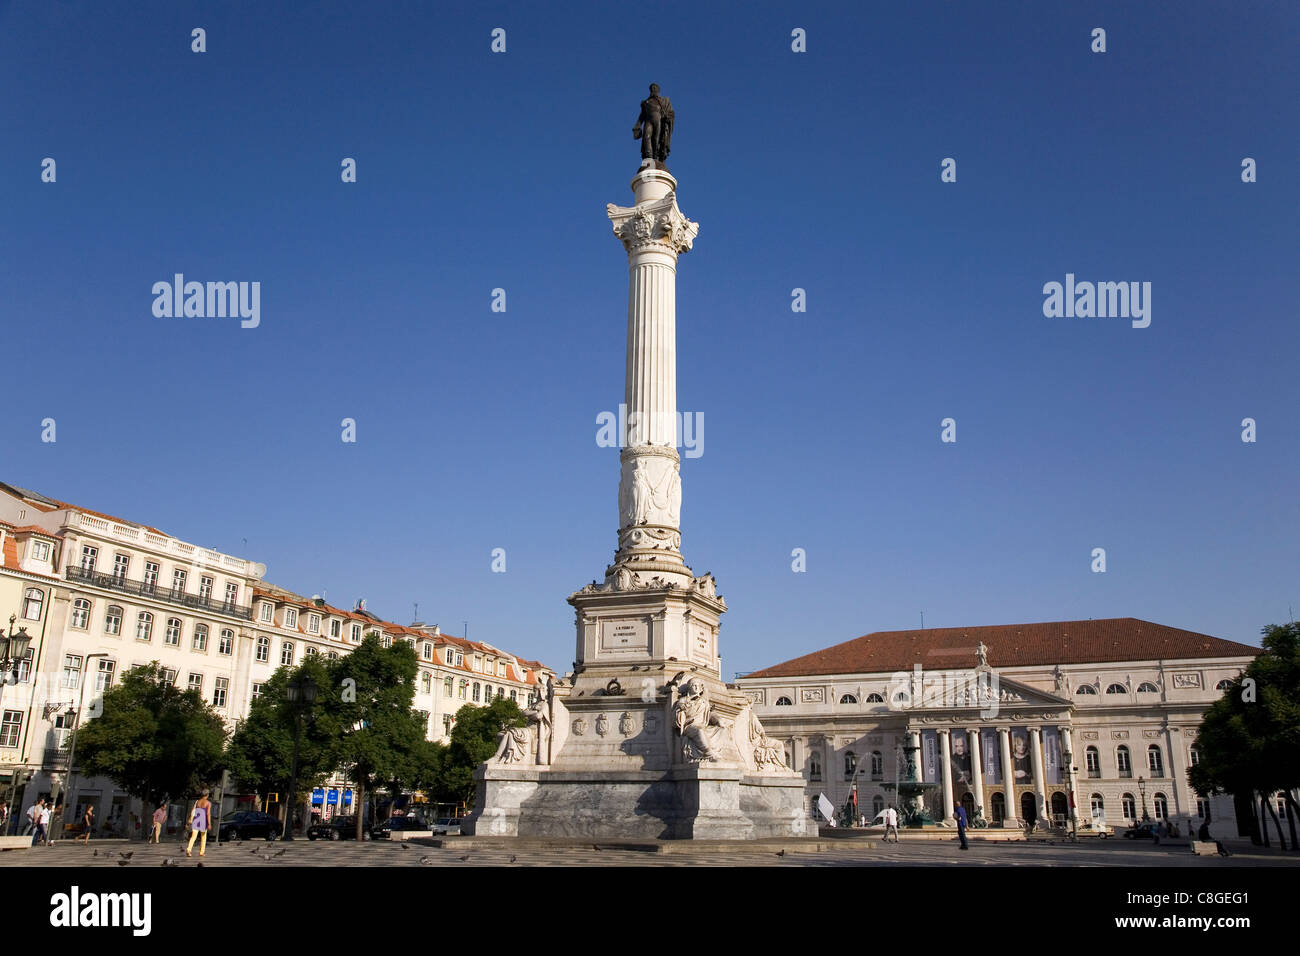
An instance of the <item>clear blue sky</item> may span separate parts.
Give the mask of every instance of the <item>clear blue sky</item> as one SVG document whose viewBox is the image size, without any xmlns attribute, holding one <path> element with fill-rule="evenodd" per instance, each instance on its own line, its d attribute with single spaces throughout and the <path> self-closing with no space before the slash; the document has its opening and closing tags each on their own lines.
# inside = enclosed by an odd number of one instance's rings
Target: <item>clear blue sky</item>
<svg viewBox="0 0 1300 956">
<path fill-rule="evenodd" d="M 639 151 L 630 131 L 648 82 L 658 81 L 678 113 L 671 160 L 681 207 L 702 229 L 678 270 L 679 406 L 705 415 L 704 456 L 683 462 L 683 551 L 697 572 L 713 571 L 730 606 L 720 638 L 725 672 L 750 670 L 879 629 L 1004 623 L 1131 615 L 1251 643 L 1299 601 L 1300 443 L 1296 392 L 1300 8 L 1293 3 L 890 4 L 353 4 L 0 2 L 0 295 L 7 387 L 0 423 L 0 478 L 266 563 L 271 582 L 409 622 L 416 600 L 423 619 L 567 670 L 574 650 L 570 592 L 602 574 L 616 546 L 617 451 L 596 446 L 596 416 L 623 396 L 627 264 L 603 206 L 628 203 Z M 260 281 L 261 322 L 153 317 L 151 286 L 179 272 L 191 279 Z M 1152 282 L 1152 320 L 1044 318 L 1042 285 L 1077 278 Z M 342 158 L 358 160 L 358 183 L 340 182 Z M 1258 183 L 1241 183 L 1242 157 L 1258 161 Z M 207 29 L 207 53 L 190 52 L 191 28 Z M 942 158 L 957 159 L 958 182 L 940 183 Z M 357 420 L 358 443 L 340 442 L 342 418 Z M 507 53 L 490 52 L 492 28 L 507 29 Z M 42 158 L 57 159 L 57 183 L 40 182 Z M 791 313 L 792 288 L 807 289 L 807 313 Z M 950 415 L 959 441 L 941 444 L 939 422 Z M 1258 421 L 1258 442 L 1241 442 L 1242 418 Z M 489 310 L 494 287 L 507 289 L 507 313 Z M 1107 573 L 1090 572 L 1094 547 L 1107 549 Z M 57 443 L 39 441 L 45 417 L 57 419 Z M 1089 51 L 1096 26 L 1107 29 L 1107 53 Z M 794 27 L 806 29 L 808 53 L 790 51 Z M 495 547 L 507 549 L 507 573 L 490 572 Z M 807 573 L 791 572 L 794 547 L 807 549 Z"/>
</svg>

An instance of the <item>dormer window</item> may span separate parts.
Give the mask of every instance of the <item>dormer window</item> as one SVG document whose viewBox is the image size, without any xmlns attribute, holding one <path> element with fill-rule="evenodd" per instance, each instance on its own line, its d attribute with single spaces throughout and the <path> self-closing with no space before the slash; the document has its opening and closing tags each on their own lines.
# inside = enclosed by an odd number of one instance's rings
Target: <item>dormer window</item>
<svg viewBox="0 0 1300 956">
<path fill-rule="evenodd" d="M 50 544 L 47 542 L 36 540 L 31 541 L 31 556 L 34 561 L 48 561 L 50 553 Z"/>
<path fill-rule="evenodd" d="M 260 620 L 263 622 L 270 623 L 273 619 L 273 607 L 270 603 L 262 602 L 260 606 Z"/>
<path fill-rule="evenodd" d="M 320 623 L 321 619 L 319 615 L 315 614 L 310 614 L 308 621 L 308 630 L 310 633 L 317 634 L 320 630 Z"/>
<path fill-rule="evenodd" d="M 297 626 L 298 611 L 294 608 L 285 608 L 285 627 L 293 628 Z"/>
</svg>

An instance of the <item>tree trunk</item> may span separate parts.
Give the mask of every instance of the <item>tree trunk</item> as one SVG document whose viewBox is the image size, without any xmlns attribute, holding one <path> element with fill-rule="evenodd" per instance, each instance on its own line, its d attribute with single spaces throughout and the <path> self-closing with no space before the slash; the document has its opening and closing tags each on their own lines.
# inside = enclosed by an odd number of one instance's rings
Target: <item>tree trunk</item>
<svg viewBox="0 0 1300 956">
<path fill-rule="evenodd" d="M 1288 849 L 1287 844 L 1282 828 L 1281 823 L 1276 813 L 1271 797 L 1267 797 L 1262 801 L 1268 813 L 1268 818 L 1272 820 L 1277 831 L 1279 848 L 1284 851 Z"/>
<path fill-rule="evenodd" d="M 357 802 L 355 806 L 356 820 L 356 827 L 355 838 L 359 843 L 363 841 L 363 834 L 365 818 L 366 800 L 366 777 L 358 769 L 357 776 Z"/>
<path fill-rule="evenodd" d="M 1297 838 L 1296 817 L 1300 809 L 1297 805 L 1292 791 L 1284 791 L 1283 794 L 1285 800 L 1287 820 L 1291 838 L 1292 850 L 1296 851 L 1300 850 L 1300 839 Z"/>
</svg>

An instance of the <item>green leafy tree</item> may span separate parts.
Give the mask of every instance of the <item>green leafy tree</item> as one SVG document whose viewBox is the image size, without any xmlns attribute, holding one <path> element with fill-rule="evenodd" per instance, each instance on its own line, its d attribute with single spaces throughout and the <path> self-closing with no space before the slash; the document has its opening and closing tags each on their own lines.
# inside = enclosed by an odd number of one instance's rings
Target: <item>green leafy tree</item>
<svg viewBox="0 0 1300 956">
<path fill-rule="evenodd" d="M 456 802 L 471 802 L 475 793 L 474 772 L 479 765 L 494 755 L 498 745 L 498 738 L 504 728 L 524 726 L 526 719 L 516 702 L 503 697 L 497 697 L 490 704 L 481 707 L 466 703 L 457 713 L 443 763 L 438 799 L 446 799 Z"/>
<path fill-rule="evenodd" d="M 165 797 L 175 798 L 192 794 L 220 778 L 226 731 L 221 715 L 209 708 L 197 690 L 181 690 L 165 677 L 157 661 L 125 671 L 119 683 L 104 692 L 100 715 L 87 721 L 78 731 L 78 763 L 86 776 L 106 776 L 115 781 L 122 789 L 150 805 Z"/>
<path fill-rule="evenodd" d="M 1296 848 L 1295 817 L 1300 811 L 1294 792 L 1300 785 L 1300 623 L 1265 626 L 1261 653 L 1207 711 L 1195 741 L 1200 760 L 1187 772 L 1192 787 L 1202 795 L 1219 792 L 1264 796 L 1280 790 L 1290 810 L 1292 846 Z M 1259 801 L 1260 823 L 1266 827 L 1268 818 L 1272 818 L 1283 846 L 1282 831 L 1270 801 Z"/>
<path fill-rule="evenodd" d="M 263 685 L 260 696 L 251 703 L 248 717 L 239 724 L 226 750 L 225 763 L 232 776 L 245 789 L 258 793 L 285 792 L 286 822 L 296 805 L 296 797 L 322 782 L 337 767 L 340 730 L 337 721 L 323 704 L 319 695 L 314 705 L 298 707 L 288 701 L 287 685 L 291 679 L 311 676 L 323 696 L 328 690 L 332 679 L 319 656 L 308 656 L 298 667 L 280 667 Z M 298 794 L 287 794 L 291 778 L 295 724 L 300 718 L 302 729 L 299 746 Z"/>
<path fill-rule="evenodd" d="M 408 781 L 417 776 L 421 755 L 428 752 L 425 727 L 418 714 L 411 710 L 418 668 L 415 650 L 403 640 L 384 648 L 377 635 L 371 632 L 353 652 L 327 664 L 329 683 L 322 688 L 321 701 L 325 712 L 339 730 L 339 762 L 357 786 L 356 837 L 362 840 L 367 797 L 378 781 Z"/>
</svg>

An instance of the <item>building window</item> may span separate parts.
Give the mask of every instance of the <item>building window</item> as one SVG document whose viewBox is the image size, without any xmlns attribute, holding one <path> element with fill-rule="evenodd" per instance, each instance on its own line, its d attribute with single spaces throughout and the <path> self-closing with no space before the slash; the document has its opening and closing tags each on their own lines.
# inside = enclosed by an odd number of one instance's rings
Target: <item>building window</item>
<svg viewBox="0 0 1300 956">
<path fill-rule="evenodd" d="M 870 693 L 865 699 L 865 703 L 885 703 L 882 695 L 875 693 Z"/>
<path fill-rule="evenodd" d="M 235 605 L 238 603 L 239 589 L 238 584 L 231 582 L 227 582 L 225 588 L 225 600 L 228 605 Z"/>
<path fill-rule="evenodd" d="M 900 704 L 907 704 L 910 700 L 909 693 L 903 689 L 895 693 L 892 699 L 893 703 Z"/>
<path fill-rule="evenodd" d="M 1075 692 L 1077 696 L 1097 696 L 1097 689 L 1091 685 L 1084 684 L 1078 687 Z"/>
<path fill-rule="evenodd" d="M 457 652 L 455 656 L 455 666 L 463 666 L 463 653 Z"/>
<path fill-rule="evenodd" d="M 490 702 L 493 695 L 493 686 L 489 684 L 485 685 L 484 694 L 484 702 Z"/>
<path fill-rule="evenodd" d="M 49 560 L 50 550 L 50 544 L 46 542 L 36 540 L 32 540 L 31 545 L 31 556 L 33 560 L 43 562 Z"/>
<path fill-rule="evenodd" d="M 391 648 L 393 640 L 391 636 L 387 634 L 383 634 L 381 637 L 381 643 L 382 647 L 386 648 Z"/>
<path fill-rule="evenodd" d="M 307 645 L 305 652 L 306 657 L 313 657 L 318 655 L 318 649 L 313 645 Z"/>
<path fill-rule="evenodd" d="M 280 660 L 282 666 L 292 665 L 294 661 L 294 644 L 291 642 L 283 642 Z"/>
<path fill-rule="evenodd" d="M 1163 777 L 1163 763 L 1161 750 L 1158 745 L 1151 745 L 1148 749 L 1148 767 L 1153 777 Z"/>
<path fill-rule="evenodd" d="M 262 602 L 260 605 L 260 620 L 263 622 L 270 623 L 273 619 L 273 607 L 270 603 Z"/>
<path fill-rule="evenodd" d="M 1153 802 L 1153 807 L 1156 820 L 1166 820 L 1168 817 L 1168 807 L 1167 798 L 1164 793 L 1158 792 L 1154 795 Z"/>
<path fill-rule="evenodd" d="M 1203 798 L 1197 798 L 1196 803 L 1196 816 L 1202 820 L 1206 818 L 1208 810 L 1208 801 Z"/>
<path fill-rule="evenodd" d="M 23 712 L 18 710 L 5 710 L 0 721 L 0 748 L 14 749 L 18 747 L 21 731 L 23 716 Z"/>
<path fill-rule="evenodd" d="M 196 624 L 192 640 L 192 650 L 196 652 L 206 652 L 207 646 L 209 629 L 206 624 Z"/>
<path fill-rule="evenodd" d="M 156 588 L 160 569 L 158 564 L 154 562 L 146 562 L 143 583 L 143 589 L 144 593 L 153 593 Z"/>
<path fill-rule="evenodd" d="M 104 630 L 106 634 L 113 635 L 120 635 L 121 631 L 122 618 L 123 612 L 120 606 L 111 605 L 106 609 L 105 626 Z"/>
<path fill-rule="evenodd" d="M 79 685 L 83 659 L 80 655 L 65 655 L 61 684 L 61 687 L 68 689 L 77 689 Z"/>
<path fill-rule="evenodd" d="M 458 691 L 458 697 L 463 700 L 466 699 L 468 681 L 462 678 L 459 682 Z"/>
<path fill-rule="evenodd" d="M 200 579 L 199 597 L 205 603 L 210 600 L 214 582 L 212 577 L 204 575 Z"/>
<path fill-rule="evenodd" d="M 111 687 L 115 671 L 115 662 L 109 659 L 104 658 L 100 658 L 98 662 L 98 671 L 96 677 L 96 683 L 95 687 L 96 691 L 103 691 Z"/>
<path fill-rule="evenodd" d="M 83 630 L 88 628 L 88 621 L 91 608 L 91 601 L 79 598 L 73 601 L 73 609 L 70 621 L 70 627 Z"/>
<path fill-rule="evenodd" d="M 173 573 L 173 579 L 172 590 L 177 594 L 184 594 L 186 589 L 187 579 L 187 573 L 184 569 L 176 568 Z"/>
<path fill-rule="evenodd" d="M 130 556 L 122 554 L 115 554 L 114 563 L 113 576 L 120 581 L 126 579 L 129 567 Z"/>
<path fill-rule="evenodd" d="M 285 626 L 291 628 L 296 627 L 297 625 L 298 611 L 294 608 L 285 608 Z"/>
<path fill-rule="evenodd" d="M 792 702 L 790 698 L 785 696 L 782 696 L 777 699 L 774 706 L 792 706 Z"/>
<path fill-rule="evenodd" d="M 857 704 L 858 702 L 856 696 L 849 694 L 845 694 L 840 697 L 839 702 L 841 704 Z"/>
<path fill-rule="evenodd" d="M 809 778 L 810 782 L 820 782 L 822 777 L 822 772 L 820 756 L 815 751 L 809 755 Z"/>
<path fill-rule="evenodd" d="M 269 659 L 270 641 L 268 637 L 264 636 L 258 636 L 256 644 L 256 660 L 260 662 L 267 662 Z"/>
<path fill-rule="evenodd" d="M 336 651 L 330 650 L 327 655 L 329 660 L 337 660 L 339 656 Z"/>
<path fill-rule="evenodd" d="M 1098 748 L 1094 746 L 1088 746 L 1085 753 L 1086 761 L 1086 769 L 1088 778 L 1100 778 L 1101 772 L 1099 754 Z"/>
<path fill-rule="evenodd" d="M 26 620 L 39 621 L 41 617 L 44 600 L 44 592 L 35 588 L 29 588 L 25 590 L 24 609 L 23 615 Z"/>
<path fill-rule="evenodd" d="M 851 780 L 855 774 L 857 769 L 857 757 L 854 751 L 850 750 L 844 754 L 844 776 L 846 780 Z"/>
<path fill-rule="evenodd" d="M 433 656 L 433 645 L 429 642 L 424 642 L 422 645 L 422 658 L 427 661 L 431 661 Z"/>
<path fill-rule="evenodd" d="M 449 698 L 453 696 L 453 677 L 446 677 L 444 680 L 444 697 Z"/>
<path fill-rule="evenodd" d="M 160 668 L 160 677 L 163 682 L 174 686 L 178 676 L 178 672 L 176 669 L 166 668 Z"/>
<path fill-rule="evenodd" d="M 251 686 L 251 699 L 255 700 L 261 697 L 262 693 L 263 683 L 253 683 Z"/>
<path fill-rule="evenodd" d="M 884 802 L 883 798 L 880 794 L 876 794 L 872 800 L 872 807 L 873 821 L 880 816 L 884 809 Z"/>
<path fill-rule="evenodd" d="M 182 623 L 179 618 L 167 618 L 164 640 L 165 644 L 171 646 L 178 646 L 181 633 Z"/>
<path fill-rule="evenodd" d="M 1194 746 L 1190 748 L 1189 752 L 1190 766 L 1196 766 L 1200 761 L 1200 755 L 1197 747 Z"/>
<path fill-rule="evenodd" d="M 1107 687 L 1106 692 L 1107 695 L 1121 695 L 1127 693 L 1127 690 L 1122 684 L 1116 683 L 1112 683 Z"/>
<path fill-rule="evenodd" d="M 341 635 L 341 622 L 336 619 L 330 620 L 330 636 L 334 639 L 339 639 Z"/>
<path fill-rule="evenodd" d="M 93 574 L 95 570 L 98 551 L 96 547 L 86 545 L 82 547 L 81 566 L 82 570 L 89 574 Z"/>
<path fill-rule="evenodd" d="M 359 624 L 353 624 L 351 628 L 351 638 L 354 643 L 359 643 L 361 640 L 361 628 Z"/>
<path fill-rule="evenodd" d="M 422 692 L 427 694 L 431 693 L 432 685 L 432 674 L 428 672 L 424 672 L 421 676 L 422 686 Z"/>
<path fill-rule="evenodd" d="M 1101 793 L 1092 793 L 1090 799 L 1090 806 L 1093 819 L 1104 819 L 1104 799 Z"/>
<path fill-rule="evenodd" d="M 509 695 L 511 700 L 517 702 L 518 698 L 517 696 L 517 692 L 515 689 L 511 689 Z"/>
<path fill-rule="evenodd" d="M 480 701 L 481 686 L 479 682 L 474 682 L 472 689 L 472 699 L 475 703 Z"/>
<path fill-rule="evenodd" d="M 216 678 L 212 703 L 214 707 L 223 708 L 226 706 L 228 679 L 223 677 Z"/>
<path fill-rule="evenodd" d="M 871 755 L 870 771 L 872 778 L 878 780 L 883 778 L 883 754 L 879 751 L 873 751 Z"/>
<path fill-rule="evenodd" d="M 1231 689 L 1233 686 L 1233 681 L 1228 679 L 1223 679 L 1216 683 L 1215 689 L 1222 691 Z"/>
<path fill-rule="evenodd" d="M 29 647 L 24 656 L 18 662 L 18 671 L 17 682 L 24 683 L 30 680 L 34 656 L 34 648 Z"/>
<path fill-rule="evenodd" d="M 453 665 L 453 651 L 450 647 L 445 650 L 445 661 L 447 665 Z"/>
<path fill-rule="evenodd" d="M 318 634 L 320 631 L 320 623 L 321 619 L 319 615 L 315 614 L 310 614 L 308 621 L 308 629 L 309 633 Z"/>
<path fill-rule="evenodd" d="M 218 653 L 224 656 L 229 656 L 233 653 L 234 633 L 232 629 L 222 629 L 219 640 Z"/>
<path fill-rule="evenodd" d="M 1128 747 L 1124 745 L 1120 745 L 1116 751 L 1116 760 L 1119 777 L 1127 778 L 1132 776 L 1132 771 Z"/>
<path fill-rule="evenodd" d="M 1140 693 L 1159 693 L 1159 689 L 1156 684 L 1149 682 L 1142 682 L 1139 686 L 1137 692 Z"/>
<path fill-rule="evenodd" d="M 1124 819 L 1136 820 L 1136 809 L 1134 799 L 1132 793 L 1124 793 L 1121 799 L 1122 808 L 1121 812 Z"/>
<path fill-rule="evenodd" d="M 190 673 L 188 676 L 188 686 L 189 690 L 196 691 L 202 694 L 203 675 L 198 673 Z"/>
<path fill-rule="evenodd" d="M 153 617 L 151 613 L 142 611 L 138 614 L 136 639 L 142 641 L 150 641 L 151 637 Z"/>
</svg>

